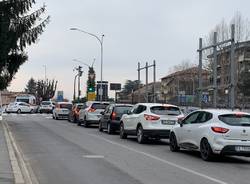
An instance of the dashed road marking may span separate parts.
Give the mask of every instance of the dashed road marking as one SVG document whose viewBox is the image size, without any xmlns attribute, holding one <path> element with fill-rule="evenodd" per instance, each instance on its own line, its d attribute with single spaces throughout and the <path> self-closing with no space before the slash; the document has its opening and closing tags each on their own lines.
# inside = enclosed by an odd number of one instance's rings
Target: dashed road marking
<svg viewBox="0 0 250 184">
<path fill-rule="evenodd" d="M 104 158 L 104 156 L 102 155 L 83 155 L 83 158 L 96 159 Z"/>
<path fill-rule="evenodd" d="M 102 137 L 94 134 L 87 134 L 93 137 L 95 137 L 100 140 L 102 140 L 113 145 L 115 145 L 123 148 L 128 150 L 145 156 L 163 163 L 179 169 L 191 174 L 201 177 L 216 183 L 221 184 L 228 184 L 228 183 L 221 180 L 215 178 L 194 170 L 188 168 L 177 164 L 173 162 L 163 159 L 148 153 L 141 151 L 138 150 L 128 146 L 123 145 L 105 138 Z"/>
</svg>

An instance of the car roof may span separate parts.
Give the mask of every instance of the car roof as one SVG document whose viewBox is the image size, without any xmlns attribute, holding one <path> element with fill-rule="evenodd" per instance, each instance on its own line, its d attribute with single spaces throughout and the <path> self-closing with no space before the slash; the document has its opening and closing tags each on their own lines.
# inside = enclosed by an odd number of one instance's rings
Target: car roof
<svg viewBox="0 0 250 184">
<path fill-rule="evenodd" d="M 249 113 L 237 110 L 225 109 L 202 109 L 198 110 L 192 112 L 203 111 L 209 112 L 211 113 L 218 116 L 220 115 L 227 114 L 234 114 L 238 113 L 243 114 L 250 115 Z"/>
<path fill-rule="evenodd" d="M 175 107 L 180 108 L 178 106 L 170 104 L 156 103 L 139 103 L 135 105 L 142 105 L 150 107 L 157 106 L 164 106 Z"/>
<path fill-rule="evenodd" d="M 133 105 L 131 104 L 111 104 L 116 107 L 117 106 L 126 106 L 133 107 Z"/>
<path fill-rule="evenodd" d="M 71 104 L 72 106 L 72 103 L 70 102 L 57 102 L 57 104 Z"/>
</svg>

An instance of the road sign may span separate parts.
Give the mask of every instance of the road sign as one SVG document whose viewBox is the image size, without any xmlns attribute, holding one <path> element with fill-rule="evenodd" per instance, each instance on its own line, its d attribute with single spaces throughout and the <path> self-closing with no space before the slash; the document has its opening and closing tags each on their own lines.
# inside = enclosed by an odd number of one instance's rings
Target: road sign
<svg viewBox="0 0 250 184">
<path fill-rule="evenodd" d="M 119 83 L 110 83 L 110 90 L 118 91 L 121 90 L 121 84 Z"/>
<path fill-rule="evenodd" d="M 208 103 L 209 96 L 207 95 L 209 94 L 203 94 L 202 96 L 202 100 L 204 103 Z"/>
</svg>

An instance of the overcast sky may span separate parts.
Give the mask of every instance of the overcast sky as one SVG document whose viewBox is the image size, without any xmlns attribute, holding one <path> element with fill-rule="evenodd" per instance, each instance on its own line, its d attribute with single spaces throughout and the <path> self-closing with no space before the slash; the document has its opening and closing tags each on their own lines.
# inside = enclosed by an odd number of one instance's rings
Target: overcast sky
<svg viewBox="0 0 250 184">
<path fill-rule="evenodd" d="M 158 80 L 168 74 L 169 68 L 187 59 L 197 63 L 197 56 L 198 38 L 207 35 L 210 30 L 223 19 L 229 21 L 238 10 L 244 18 L 250 18 L 250 1 L 246 0 L 158 0 L 72 0 L 68 1 L 56 0 L 37 0 L 37 6 L 41 6 L 44 2 L 47 6 L 47 10 L 46 14 L 51 16 L 51 22 L 47 27 L 37 44 L 27 48 L 29 59 L 20 69 L 9 89 L 13 91 L 22 91 L 30 78 L 40 79 L 44 79 L 44 69 L 43 65 L 47 65 L 47 78 L 59 80 L 58 90 L 63 90 L 67 98 L 71 99 L 73 92 L 73 79 L 75 74 L 72 69 L 79 64 L 71 60 L 75 58 L 79 59 L 86 63 L 91 64 L 94 58 L 96 58 L 96 62 L 94 66 L 97 74 L 97 80 L 100 80 L 100 46 L 98 42 L 95 38 L 79 32 L 68 30 L 73 26 L 98 35 L 105 34 L 104 43 L 104 58 L 103 79 L 112 82 L 124 83 L 126 79 L 137 80 L 137 63 L 141 62 L 143 66 L 147 62 L 152 63 L 155 58 L 157 65 L 157 78 Z M 82 85 L 85 94 L 87 69 L 85 66 Z M 150 81 L 152 81 L 152 70 L 150 73 Z M 141 75 L 145 79 L 145 72 Z"/>
</svg>

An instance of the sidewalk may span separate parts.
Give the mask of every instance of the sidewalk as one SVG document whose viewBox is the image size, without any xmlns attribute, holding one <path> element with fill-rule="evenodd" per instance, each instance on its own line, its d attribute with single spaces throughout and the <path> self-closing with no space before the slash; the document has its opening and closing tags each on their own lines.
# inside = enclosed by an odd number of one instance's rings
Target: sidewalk
<svg viewBox="0 0 250 184">
<path fill-rule="evenodd" d="M 14 178 L 10 162 L 9 156 L 5 139 L 4 132 L 3 128 L 2 121 L 0 121 L 0 184 L 14 184 Z"/>
</svg>

